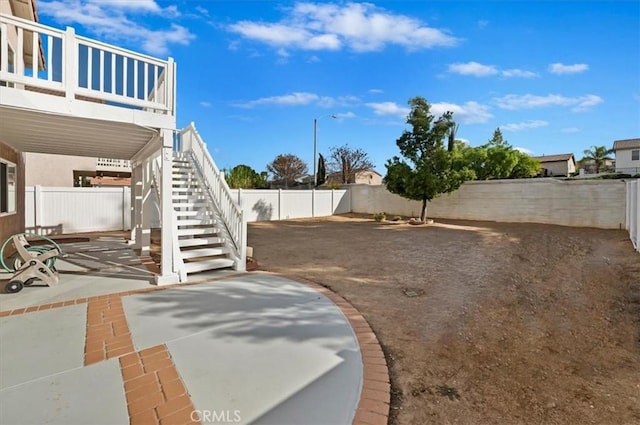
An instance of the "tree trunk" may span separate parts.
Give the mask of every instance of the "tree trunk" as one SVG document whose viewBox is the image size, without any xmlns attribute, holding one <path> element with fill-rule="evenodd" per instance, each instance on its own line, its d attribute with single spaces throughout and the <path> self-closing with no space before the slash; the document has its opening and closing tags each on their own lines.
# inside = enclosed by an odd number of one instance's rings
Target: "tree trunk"
<svg viewBox="0 0 640 425">
<path fill-rule="evenodd" d="M 422 203 L 422 207 L 421 211 L 420 220 L 421 222 L 425 222 L 426 221 L 427 203 L 427 199 L 425 198 L 423 198 Z"/>
</svg>

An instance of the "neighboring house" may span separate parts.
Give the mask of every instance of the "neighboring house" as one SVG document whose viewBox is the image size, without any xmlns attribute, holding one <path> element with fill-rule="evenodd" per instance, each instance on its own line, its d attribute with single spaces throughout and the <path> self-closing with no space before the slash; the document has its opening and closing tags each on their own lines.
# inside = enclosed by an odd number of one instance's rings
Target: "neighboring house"
<svg viewBox="0 0 640 425">
<path fill-rule="evenodd" d="M 614 141 L 613 148 L 616 160 L 615 167 L 616 172 L 635 175 L 636 174 L 640 174 L 640 138 L 636 138 L 634 139 L 627 139 Z"/>
<path fill-rule="evenodd" d="M 596 165 L 595 160 L 591 159 L 584 159 L 579 161 L 577 165 L 579 169 L 583 169 L 586 174 L 596 174 Z M 615 160 L 611 159 L 603 159 L 600 169 L 600 173 L 613 171 L 615 168 Z"/>
<path fill-rule="evenodd" d="M 83 170 L 84 166 L 71 166 L 70 170 L 97 172 L 96 158 L 122 158 L 131 164 L 131 240 L 143 252 L 149 251 L 151 218 L 159 212 L 161 223 L 161 263 L 156 282 L 160 284 L 183 282 L 189 273 L 228 267 L 244 272 L 246 261 L 246 220 L 193 124 L 182 130 L 176 129 L 176 66 L 172 58 L 160 59 L 76 35 L 74 28 L 59 29 L 38 24 L 36 0 L 0 0 L 0 232 L 0 241 L 25 227 L 25 154 L 59 155 L 88 158 L 86 168 L 95 163 L 96 168 Z M 56 161 L 50 156 L 39 164 L 34 155 L 32 169 L 48 187 L 57 178 Z M 63 223 L 44 223 L 42 227 L 51 225 L 64 231 Z"/>
<path fill-rule="evenodd" d="M 560 176 L 570 176 L 576 173 L 576 162 L 573 154 L 558 154 L 554 155 L 550 155 L 531 157 L 541 163 L 541 167 L 540 175 L 545 177 Z"/>
<path fill-rule="evenodd" d="M 26 186 L 70 187 L 116 185 L 130 185 L 131 169 L 130 161 L 126 160 L 77 156 L 34 153 L 25 153 L 25 164 Z"/>
<path fill-rule="evenodd" d="M 374 170 L 364 170 L 356 172 L 354 181 L 348 182 L 351 184 L 357 184 L 382 185 L 382 175 Z M 333 183 L 342 184 L 341 178 L 341 174 L 339 172 L 327 174 L 325 182 L 327 184 L 331 184 Z"/>
</svg>

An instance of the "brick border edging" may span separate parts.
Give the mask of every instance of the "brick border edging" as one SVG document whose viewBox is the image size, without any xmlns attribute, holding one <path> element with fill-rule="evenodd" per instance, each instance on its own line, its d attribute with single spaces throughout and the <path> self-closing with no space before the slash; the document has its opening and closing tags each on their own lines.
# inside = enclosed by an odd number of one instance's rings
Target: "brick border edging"
<svg viewBox="0 0 640 425">
<path fill-rule="evenodd" d="M 349 322 L 356 336 L 362 357 L 363 367 L 363 382 L 359 402 L 351 425 L 387 425 L 389 420 L 390 398 L 390 380 L 387 362 L 377 337 L 366 320 L 355 307 L 341 296 L 321 284 L 300 276 L 289 275 L 261 270 L 257 273 L 277 275 L 305 285 L 327 297 L 339 308 Z M 0 317 L 10 316 L 78 304 L 98 302 L 103 305 L 114 297 L 118 297 L 195 285 L 245 276 L 249 274 L 245 272 L 225 276 L 163 286 L 153 286 L 146 288 L 78 299 L 4 311 L 0 311 Z"/>
<path fill-rule="evenodd" d="M 209 277 L 206 279 L 196 280 L 188 282 L 159 286 L 150 284 L 149 287 L 107 294 L 88 297 L 83 297 L 70 300 L 44 304 L 29 307 L 0 311 L 0 318 L 10 316 L 62 307 L 79 304 L 90 303 L 107 300 L 113 297 L 120 297 L 149 292 L 166 290 L 218 281 L 230 278 L 247 275 L 245 272 L 217 277 Z"/>
<path fill-rule="evenodd" d="M 389 420 L 390 404 L 390 377 L 387 363 L 378 338 L 366 320 L 354 306 L 339 294 L 320 284 L 303 277 L 278 273 L 273 273 L 262 270 L 263 273 L 281 276 L 308 286 L 330 299 L 342 312 L 349 322 L 356 336 L 362 357 L 363 367 L 363 380 L 360 398 L 353 421 L 351 425 L 387 425 Z"/>
</svg>

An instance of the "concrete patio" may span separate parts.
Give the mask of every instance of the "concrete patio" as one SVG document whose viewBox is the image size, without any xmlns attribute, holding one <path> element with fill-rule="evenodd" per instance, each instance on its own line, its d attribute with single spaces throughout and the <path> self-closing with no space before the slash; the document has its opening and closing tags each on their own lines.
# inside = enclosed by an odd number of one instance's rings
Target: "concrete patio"
<svg viewBox="0 0 640 425">
<path fill-rule="evenodd" d="M 389 383 L 384 356 L 372 331 L 355 309 L 327 289 L 264 273 L 204 276 L 201 283 L 164 288 L 150 286 L 153 276 L 119 241 L 104 240 L 63 246 L 69 256 L 59 263 L 62 284 L 54 287 L 27 287 L 17 294 L 0 294 L 0 424 L 12 424 L 237 423 L 252 424 L 315 424 L 386 423 L 389 400 Z"/>
</svg>

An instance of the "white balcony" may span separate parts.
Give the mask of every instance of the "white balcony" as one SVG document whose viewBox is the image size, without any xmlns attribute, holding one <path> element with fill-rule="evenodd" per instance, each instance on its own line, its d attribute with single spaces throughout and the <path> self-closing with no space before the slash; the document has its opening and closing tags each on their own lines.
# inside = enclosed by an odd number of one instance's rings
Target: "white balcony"
<svg viewBox="0 0 640 425">
<path fill-rule="evenodd" d="M 24 151 L 105 157 L 130 158 L 154 136 L 154 129 L 175 129 L 175 64 L 172 59 L 162 60 L 76 35 L 74 29 L 69 27 L 64 31 L 5 14 L 0 15 L 0 136 L 19 150 Z"/>
</svg>

